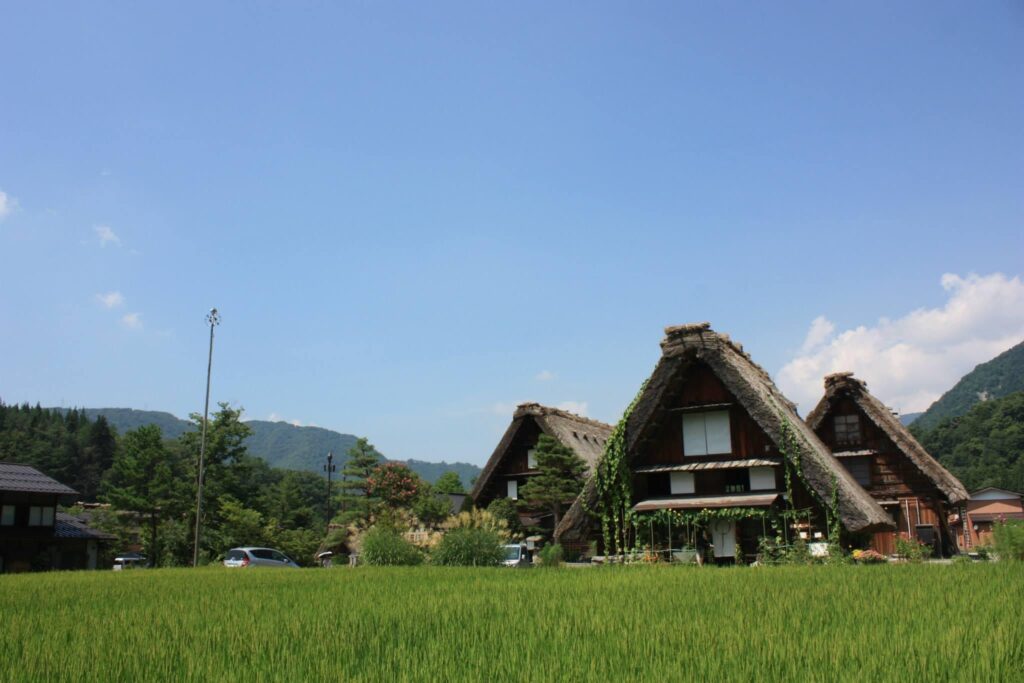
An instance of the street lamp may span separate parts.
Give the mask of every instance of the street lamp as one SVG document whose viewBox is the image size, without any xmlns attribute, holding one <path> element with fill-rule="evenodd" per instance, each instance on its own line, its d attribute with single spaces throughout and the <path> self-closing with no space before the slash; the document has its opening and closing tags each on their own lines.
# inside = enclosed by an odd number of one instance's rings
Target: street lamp
<svg viewBox="0 0 1024 683">
<path fill-rule="evenodd" d="M 329 451 L 326 459 L 327 463 L 323 466 L 323 470 L 327 473 L 327 489 L 326 512 L 326 517 L 327 529 L 330 530 L 331 514 L 331 476 L 334 471 L 336 471 L 336 467 L 333 463 L 333 452 Z"/>
<path fill-rule="evenodd" d="M 214 337 L 214 327 L 220 324 L 220 316 L 216 308 L 212 308 L 205 319 L 210 328 L 207 378 L 203 420 L 201 432 L 201 441 L 199 461 L 194 543 L 193 566 L 198 566 L 202 502 L 204 475 L 204 462 L 207 430 L 213 345 Z"/>
</svg>

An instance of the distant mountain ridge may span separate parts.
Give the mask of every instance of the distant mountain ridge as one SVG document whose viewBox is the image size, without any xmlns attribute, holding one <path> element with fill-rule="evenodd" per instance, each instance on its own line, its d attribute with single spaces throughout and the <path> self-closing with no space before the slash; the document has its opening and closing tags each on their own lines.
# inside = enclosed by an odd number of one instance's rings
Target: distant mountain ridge
<svg viewBox="0 0 1024 683">
<path fill-rule="evenodd" d="M 964 416 L 974 406 L 981 402 L 1004 397 L 1015 392 L 1024 391 L 1024 342 L 1021 342 L 987 362 L 980 364 L 962 378 L 936 401 L 919 417 L 913 421 L 914 431 L 919 434 L 934 428 L 945 418 Z"/>
<path fill-rule="evenodd" d="M 333 452 L 339 471 L 344 464 L 347 452 L 355 443 L 358 437 L 318 427 L 298 426 L 283 422 L 252 420 L 245 423 L 252 429 L 252 434 L 245 443 L 249 453 L 264 460 L 273 467 L 295 470 L 321 472 L 328 452 Z M 189 421 L 181 419 L 168 412 L 118 408 L 86 408 L 85 413 L 92 421 L 101 414 L 120 434 L 147 425 L 157 425 L 161 430 L 165 438 L 177 438 L 196 427 Z M 470 463 L 433 462 L 411 459 L 402 461 L 421 477 L 432 483 L 446 471 L 456 471 L 467 489 L 481 470 Z"/>
</svg>

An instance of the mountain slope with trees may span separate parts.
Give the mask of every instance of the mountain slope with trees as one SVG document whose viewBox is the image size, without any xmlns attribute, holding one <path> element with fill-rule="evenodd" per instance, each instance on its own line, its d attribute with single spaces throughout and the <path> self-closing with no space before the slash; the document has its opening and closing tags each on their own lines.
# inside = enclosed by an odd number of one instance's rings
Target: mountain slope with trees
<svg viewBox="0 0 1024 683">
<path fill-rule="evenodd" d="M 1007 396 L 977 403 L 965 415 L 946 418 L 933 428 L 918 435 L 922 445 L 958 478 L 970 491 L 989 486 L 1024 492 L 1024 392 L 1017 392 Z"/>
<path fill-rule="evenodd" d="M 913 432 L 918 436 L 934 428 L 944 419 L 965 415 L 975 404 L 989 400 L 1001 398 L 1015 392 L 1024 391 L 1024 341 L 986 362 L 981 364 L 958 381 L 956 385 L 944 394 L 913 422 Z"/>
<path fill-rule="evenodd" d="M 250 455 L 263 459 L 272 467 L 309 472 L 321 472 L 327 452 L 333 452 L 339 468 L 344 467 L 346 454 L 357 442 L 356 436 L 318 427 L 293 425 L 288 423 L 257 420 L 250 420 L 245 423 L 251 430 L 244 443 Z M 195 424 L 166 412 L 120 408 L 88 408 L 73 410 L 93 421 L 101 416 L 121 434 L 149 425 L 154 425 L 160 428 L 164 438 L 176 439 L 195 428 Z M 447 471 L 455 471 L 464 483 L 473 481 L 480 471 L 479 467 L 466 463 L 431 462 L 412 459 L 403 461 L 419 476 L 428 482 L 434 482 Z"/>
</svg>

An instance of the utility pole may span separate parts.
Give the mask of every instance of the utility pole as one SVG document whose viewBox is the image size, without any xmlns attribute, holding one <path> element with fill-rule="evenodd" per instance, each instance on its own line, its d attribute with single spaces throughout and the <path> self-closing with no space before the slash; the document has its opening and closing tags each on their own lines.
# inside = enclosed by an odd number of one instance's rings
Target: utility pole
<svg viewBox="0 0 1024 683">
<path fill-rule="evenodd" d="M 331 514 L 331 476 L 334 471 L 336 471 L 336 467 L 333 463 L 333 452 L 330 450 L 326 458 L 327 462 L 323 468 L 327 475 L 327 488 L 326 511 L 326 521 L 328 532 L 330 528 Z"/>
<path fill-rule="evenodd" d="M 210 328 L 207 378 L 203 420 L 201 432 L 201 441 L 199 461 L 194 543 L 193 566 L 198 566 L 202 504 L 204 473 L 204 462 L 207 430 L 212 362 L 212 356 L 214 336 L 214 329 L 220 322 L 220 316 L 216 308 L 212 308 L 206 318 Z"/>
</svg>

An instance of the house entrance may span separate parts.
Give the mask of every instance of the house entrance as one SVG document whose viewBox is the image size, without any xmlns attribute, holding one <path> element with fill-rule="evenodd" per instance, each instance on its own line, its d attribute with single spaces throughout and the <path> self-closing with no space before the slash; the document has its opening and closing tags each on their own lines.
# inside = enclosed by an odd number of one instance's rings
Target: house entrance
<svg viewBox="0 0 1024 683">
<path fill-rule="evenodd" d="M 736 522 L 729 520 L 719 519 L 713 521 L 710 526 L 715 557 L 718 558 L 732 558 L 735 552 L 736 536 Z"/>
</svg>

